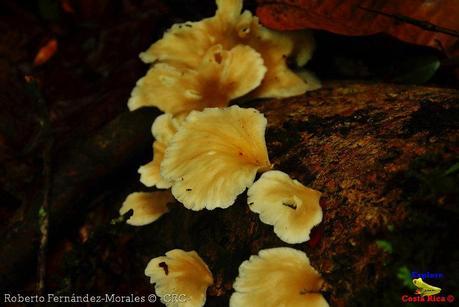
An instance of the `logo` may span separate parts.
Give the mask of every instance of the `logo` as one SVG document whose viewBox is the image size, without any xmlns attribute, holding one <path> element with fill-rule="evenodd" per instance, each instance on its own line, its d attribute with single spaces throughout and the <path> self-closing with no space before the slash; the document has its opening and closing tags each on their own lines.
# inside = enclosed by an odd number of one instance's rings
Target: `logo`
<svg viewBox="0 0 459 307">
<path fill-rule="evenodd" d="M 455 301 L 455 297 L 452 295 L 442 295 L 442 288 L 432 285 L 438 283 L 434 281 L 425 282 L 424 279 L 440 279 L 445 277 L 442 273 L 425 273 L 411 272 L 410 275 L 408 269 L 404 276 L 406 277 L 404 284 L 410 288 L 416 289 L 414 294 L 406 294 L 401 296 L 401 301 L 404 303 L 451 303 Z M 401 276 L 399 274 L 399 279 Z M 408 281 L 411 280 L 412 282 Z"/>
<path fill-rule="evenodd" d="M 430 285 L 423 281 L 422 278 L 416 278 L 418 279 L 413 279 L 413 284 L 418 288 L 415 293 L 420 295 L 423 296 L 431 296 L 437 294 L 438 294 L 441 292 L 441 288 Z"/>
</svg>

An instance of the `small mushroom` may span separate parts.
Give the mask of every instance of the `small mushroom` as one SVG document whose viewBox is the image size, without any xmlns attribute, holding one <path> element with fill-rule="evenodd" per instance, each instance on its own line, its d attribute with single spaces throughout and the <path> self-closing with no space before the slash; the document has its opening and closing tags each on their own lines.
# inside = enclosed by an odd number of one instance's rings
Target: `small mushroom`
<svg viewBox="0 0 459 307">
<path fill-rule="evenodd" d="M 151 130 L 152 134 L 156 140 L 162 143 L 167 145 L 170 141 L 177 131 L 183 120 L 179 118 L 175 118 L 170 114 L 165 113 L 157 117 L 153 123 Z"/>
<path fill-rule="evenodd" d="M 208 49 L 199 66 L 194 69 L 181 69 L 168 64 L 159 63 L 152 67 L 145 77 L 139 80 L 131 95 L 128 105 L 131 110 L 144 106 L 155 106 L 163 111 L 174 115 L 185 114 L 192 110 L 201 110 L 207 107 L 223 107 L 228 105 L 230 100 L 243 96 L 260 85 L 266 71 L 262 58 L 256 51 L 247 46 L 238 45 L 227 52 L 221 45 L 215 45 Z"/>
<path fill-rule="evenodd" d="M 155 186 L 160 189 L 166 189 L 172 186 L 171 182 L 163 178 L 160 174 L 160 165 L 163 159 L 165 150 L 170 141 L 180 125 L 181 120 L 177 118 L 173 118 L 171 114 L 164 114 L 157 117 L 152 126 L 152 133 L 155 138 L 155 142 L 153 144 L 153 160 L 150 162 L 142 166 L 138 170 L 139 174 L 141 175 L 140 180 L 145 186 L 151 187 Z"/>
<path fill-rule="evenodd" d="M 166 149 L 166 145 L 156 140 L 153 144 L 153 160 L 147 164 L 143 165 L 137 170 L 140 175 L 140 182 L 149 187 L 153 187 L 155 186 L 159 189 L 168 189 L 173 185 L 170 181 L 163 178 L 160 173 L 160 165 L 164 157 L 164 153 Z"/>
<path fill-rule="evenodd" d="M 251 210 L 259 214 L 260 219 L 264 224 L 274 225 L 274 231 L 279 238 L 284 241 L 291 244 L 304 242 L 309 240 L 309 235 L 312 228 L 321 222 L 322 218 L 322 210 L 319 203 L 321 192 L 306 187 L 296 180 L 292 180 L 288 175 L 280 171 L 270 171 L 263 174 L 248 190 L 248 203 Z"/>
<path fill-rule="evenodd" d="M 264 135 L 267 122 L 265 117 L 255 109 L 246 109 L 235 106 L 224 108 L 208 108 L 201 112 L 195 111 L 190 113 L 183 124 L 173 138 L 166 151 L 161 167 L 161 175 L 168 180 L 173 181 L 172 192 L 176 199 L 183 203 L 185 207 L 194 210 L 226 208 L 232 205 L 238 195 L 253 184 L 257 171 L 265 171 L 271 168 L 268 156 Z"/>
<path fill-rule="evenodd" d="M 290 36 L 294 43 L 294 47 L 292 53 L 295 58 L 296 66 L 301 67 L 305 65 L 310 60 L 315 49 L 315 41 L 311 31 L 304 30 L 306 31 L 290 31 L 285 33 Z"/>
<path fill-rule="evenodd" d="M 308 258 L 304 252 L 291 248 L 284 247 L 261 250 L 258 255 L 252 255 L 249 260 L 243 262 L 239 268 L 239 275 L 232 286 L 235 290 L 230 299 L 230 307 L 277 307 L 281 306 L 296 307 L 310 306 L 313 307 L 325 307 L 329 305 L 320 292 L 321 288 L 323 284 L 323 280 L 318 272 L 311 266 Z"/>
<path fill-rule="evenodd" d="M 213 277 L 211 272 L 206 264 L 195 251 L 185 251 L 177 249 L 166 252 L 165 256 L 154 258 L 149 262 L 145 270 L 145 274 L 150 278 L 150 282 L 155 284 L 155 292 L 166 306 L 176 306 L 193 307 L 204 306 L 206 299 L 206 290 L 213 282 Z"/>
<path fill-rule="evenodd" d="M 248 10 L 241 14 L 243 0 L 216 0 L 217 6 L 217 10 L 215 16 L 196 22 L 187 22 L 180 24 L 174 24 L 164 35 L 161 39 L 154 43 L 144 52 L 140 54 L 140 58 L 146 63 L 154 63 L 158 61 L 172 64 L 179 67 L 196 68 L 200 63 L 207 50 L 213 45 L 220 44 L 228 51 L 239 44 L 246 44 L 242 39 L 247 37 L 251 30 L 253 18 L 251 13 Z"/>
<path fill-rule="evenodd" d="M 157 191 L 155 192 L 136 192 L 129 195 L 123 203 L 119 211 L 120 215 L 126 214 L 129 210 L 133 209 L 133 214 L 126 222 L 131 225 L 136 226 L 141 226 L 149 224 L 160 218 L 161 216 L 169 211 L 167 204 L 175 200 L 169 191 Z"/>
<path fill-rule="evenodd" d="M 166 31 L 161 39 L 154 43 L 144 52 L 140 53 L 139 57 L 144 63 L 151 64 L 158 62 L 166 63 L 183 68 L 196 68 L 200 63 L 207 49 L 215 44 L 215 38 L 213 38 L 208 34 L 204 23 L 200 22 L 185 22 L 187 23 L 175 24 Z"/>
<path fill-rule="evenodd" d="M 260 53 L 264 61 L 267 71 L 263 80 L 260 86 L 250 93 L 250 97 L 257 98 L 269 98 L 267 97 L 280 98 L 301 95 L 309 89 L 307 84 L 288 67 L 287 62 L 287 58 L 292 55 L 295 49 L 295 45 L 292 36 L 285 33 L 272 31 L 259 25 L 252 30 L 254 34 L 248 42 L 249 45 Z M 257 18 L 255 23 L 259 24 Z"/>
<path fill-rule="evenodd" d="M 315 90 L 321 88 L 321 86 L 322 86 L 320 81 L 314 73 L 306 69 L 301 69 L 295 72 L 308 86 L 309 90 Z"/>
<path fill-rule="evenodd" d="M 267 29 L 260 24 L 257 17 L 252 16 L 249 11 L 242 12 L 242 0 L 217 0 L 217 10 L 215 16 L 198 21 L 175 25 L 164 34 L 163 38 L 153 44 L 148 50 L 141 54 L 141 59 L 147 63 L 163 62 L 181 68 L 185 67 L 195 69 L 199 66 L 203 57 L 210 48 L 215 45 L 220 45 L 226 50 L 230 50 L 238 45 L 247 45 L 256 50 L 262 56 L 267 71 L 262 83 L 251 95 L 251 97 L 287 97 L 302 94 L 309 89 L 308 85 L 301 80 L 287 65 L 287 57 L 292 56 L 296 58 L 297 64 L 304 65 L 310 58 L 314 45 L 311 35 L 304 32 L 279 32 Z"/>
</svg>

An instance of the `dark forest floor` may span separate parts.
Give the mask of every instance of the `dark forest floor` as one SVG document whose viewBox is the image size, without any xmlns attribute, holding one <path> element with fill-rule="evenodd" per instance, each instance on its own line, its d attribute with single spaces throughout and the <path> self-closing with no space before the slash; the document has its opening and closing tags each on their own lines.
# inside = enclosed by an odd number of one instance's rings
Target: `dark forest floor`
<svg viewBox="0 0 459 307">
<path fill-rule="evenodd" d="M 208 306 L 226 306 L 239 264 L 260 249 L 286 245 L 245 206 L 245 194 L 228 210 L 191 212 L 176 204 L 170 213 L 154 224 L 139 228 L 126 225 L 117 213 L 122 201 L 131 191 L 146 190 L 138 181 L 137 167 L 151 159 L 150 124 L 159 111 L 153 110 L 126 114 L 129 95 L 135 83 L 148 69 L 137 57 L 172 24 L 211 15 L 216 7 L 209 1 L 73 1 L 69 10 L 56 1 L 32 1 L 26 4 L 9 0 L 0 2 L 0 195 L 0 230 L 5 243 L 0 271 L 2 289 L 35 294 L 38 238 L 36 230 L 43 196 L 49 191 L 51 208 L 50 240 L 46 269 L 46 291 L 58 294 L 85 293 L 100 294 L 109 293 L 148 295 L 154 290 L 143 273 L 148 260 L 173 248 L 196 249 L 209 264 L 217 281 L 209 290 Z M 382 36 L 346 39 L 335 35 L 317 32 L 318 54 L 309 66 L 324 82 L 324 88 L 297 98 L 250 102 L 265 114 L 269 122 L 267 139 L 271 159 L 283 171 L 323 192 L 324 223 L 314 230 L 311 242 L 294 247 L 307 252 L 313 264 L 328 282 L 325 295 L 332 306 L 397 306 L 402 294 L 411 294 L 409 271 L 438 271 L 446 275 L 439 285 L 459 300 L 458 199 L 459 173 L 457 169 L 458 153 L 459 91 L 447 89 L 458 85 L 453 72 L 441 68 L 426 87 L 392 84 L 394 71 L 388 75 L 380 69 L 392 60 L 394 66 L 408 56 L 440 56 L 437 51 L 403 44 Z M 57 52 L 42 65 L 33 65 L 37 52 L 52 39 L 57 40 Z M 377 57 L 383 53 L 391 55 L 381 62 Z M 368 50 L 376 47 L 376 55 L 370 56 Z M 346 81 L 342 79 L 362 79 L 367 81 Z M 340 44 L 348 45 L 338 52 Z"/>
</svg>

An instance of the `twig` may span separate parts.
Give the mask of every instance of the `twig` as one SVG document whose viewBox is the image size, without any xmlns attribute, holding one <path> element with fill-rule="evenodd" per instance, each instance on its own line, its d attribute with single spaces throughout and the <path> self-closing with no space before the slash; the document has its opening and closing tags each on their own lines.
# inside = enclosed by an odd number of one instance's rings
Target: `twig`
<svg viewBox="0 0 459 307">
<path fill-rule="evenodd" d="M 402 22 L 408 23 L 428 31 L 441 33 L 449 35 L 456 37 L 459 37 L 459 32 L 454 30 L 436 25 L 426 21 L 420 20 L 407 16 L 396 14 L 392 14 L 360 6 L 358 6 L 360 9 L 380 15 L 395 19 Z"/>
<path fill-rule="evenodd" d="M 43 202 L 39 212 L 39 218 L 40 232 L 41 236 L 40 243 L 38 259 L 38 274 L 37 295 L 43 295 L 45 289 L 46 267 L 46 262 L 47 254 L 49 222 L 50 200 L 49 200 L 51 192 L 51 153 L 52 145 L 53 141 L 51 139 L 45 146 L 43 153 L 43 169 L 44 171 L 43 176 L 44 180 L 43 195 Z"/>
<path fill-rule="evenodd" d="M 41 135 L 45 139 L 41 140 L 43 143 L 42 158 L 43 162 L 43 198 L 41 208 L 40 206 L 38 214 L 40 233 L 40 243 L 38 253 L 38 259 L 37 272 L 38 276 L 37 287 L 37 295 L 43 295 L 45 288 L 47 251 L 48 247 L 49 228 L 50 198 L 51 194 L 51 183 L 52 157 L 51 153 L 54 140 L 53 138 L 51 125 L 49 117 L 49 113 L 46 102 L 41 93 L 35 80 L 31 79 L 28 84 L 28 88 L 29 92 L 36 100 L 41 112 L 39 121 L 41 130 Z"/>
</svg>

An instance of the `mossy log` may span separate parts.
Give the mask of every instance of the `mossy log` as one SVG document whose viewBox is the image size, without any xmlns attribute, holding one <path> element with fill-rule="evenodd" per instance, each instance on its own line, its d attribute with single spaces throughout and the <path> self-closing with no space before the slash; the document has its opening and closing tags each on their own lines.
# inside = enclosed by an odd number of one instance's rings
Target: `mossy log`
<svg viewBox="0 0 459 307">
<path fill-rule="evenodd" d="M 458 218 L 458 174 L 457 170 L 458 154 L 459 90 L 397 85 L 336 82 L 303 96 L 280 100 L 259 100 L 244 105 L 257 108 L 269 119 L 266 137 L 271 161 L 276 169 L 286 172 L 306 185 L 323 192 L 321 203 L 324 213 L 323 223 L 314 229 L 309 242 L 291 246 L 306 252 L 312 264 L 325 277 L 324 295 L 332 306 L 395 306 L 401 304 L 400 296 L 413 291 L 403 285 L 403 277 L 397 277 L 404 268 L 419 271 L 439 271 L 449 275 L 440 286 L 454 290 L 459 277 L 458 267 L 459 253 L 456 246 Z M 73 263 L 67 263 L 66 288 L 76 292 L 148 294 L 154 290 L 142 273 L 148 260 L 175 248 L 197 251 L 213 271 L 215 282 L 208 291 L 207 306 L 226 306 L 232 291 L 232 282 L 238 274 L 239 264 L 261 249 L 288 245 L 276 237 L 271 227 L 260 222 L 257 215 L 249 210 L 244 192 L 229 209 L 193 212 L 176 203 L 170 212 L 153 224 L 140 228 L 122 224 L 108 225 L 121 204 L 113 203 L 112 215 L 106 218 L 106 225 L 95 230 L 91 236 L 71 251 Z M 75 209 L 75 201 L 61 202 L 59 226 L 74 217 L 66 213 L 65 206 Z M 12 254 L 3 251 L 1 257 L 7 268 L 14 267 L 7 263 L 15 260 L 15 269 L 19 264 Z M 119 181 L 136 188 L 126 178 L 132 179 L 136 168 L 126 174 L 118 173 Z M 87 177 L 100 175 L 92 168 L 87 168 Z M 22 248 L 25 243 L 10 242 L 14 248 Z M 95 187 L 85 186 L 79 189 L 82 194 Z M 76 209 L 75 214 L 87 214 L 85 210 Z M 111 145 L 112 140 L 108 134 L 106 142 Z M 85 265 L 85 272 L 75 271 Z M 112 193 L 127 193 L 113 189 Z M 138 161 L 139 166 L 147 161 Z"/>
</svg>

